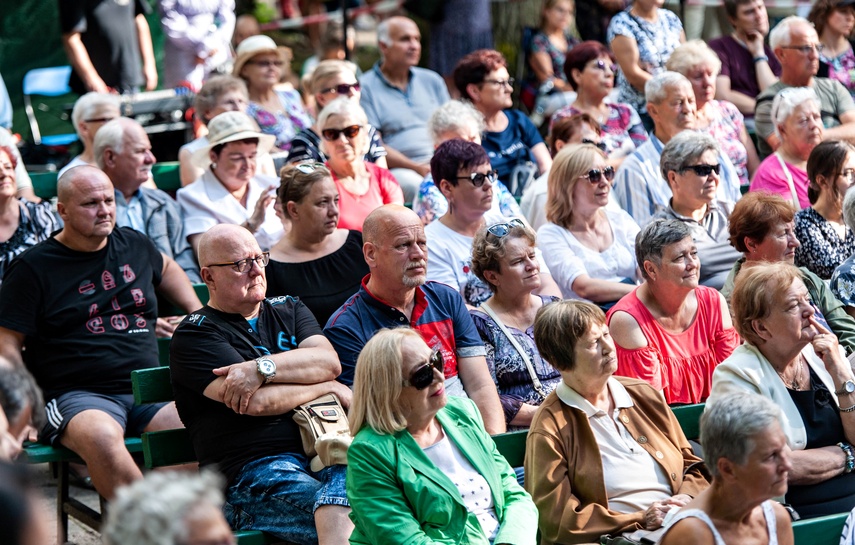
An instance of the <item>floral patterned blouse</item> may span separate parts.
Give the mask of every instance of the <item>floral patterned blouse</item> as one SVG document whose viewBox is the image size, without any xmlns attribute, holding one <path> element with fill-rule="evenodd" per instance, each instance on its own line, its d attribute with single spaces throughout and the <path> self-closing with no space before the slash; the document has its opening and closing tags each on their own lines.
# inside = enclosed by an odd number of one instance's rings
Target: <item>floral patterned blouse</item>
<svg viewBox="0 0 855 545">
<path fill-rule="evenodd" d="M 559 78 L 566 82 L 567 80 L 564 70 L 566 55 L 573 47 L 579 43 L 579 40 L 565 31 L 565 39 L 567 42 L 567 49 L 562 51 L 552 43 L 544 32 L 540 31 L 533 36 L 531 44 L 531 53 L 547 53 L 551 59 L 554 77 Z"/>
<path fill-rule="evenodd" d="M 524 402 L 538 407 L 545 399 L 534 389 L 530 374 L 523 359 L 496 322 L 481 309 L 471 309 L 470 313 L 481 338 L 485 342 L 487 364 L 498 391 L 507 424 L 515 418 Z M 561 374 L 540 356 L 534 341 L 533 325 L 524 331 L 506 325 L 508 330 L 526 352 L 546 394 L 550 393 L 561 381 Z M 544 306 L 561 299 L 551 296 L 540 296 Z"/>
<path fill-rule="evenodd" d="M 828 221 L 812 208 L 808 206 L 795 214 L 795 233 L 801 245 L 795 252 L 795 266 L 805 267 L 824 280 L 829 280 L 837 267 L 845 260 L 855 253 L 855 233 L 847 227 L 845 239 L 841 240 L 838 234 Z"/>
<path fill-rule="evenodd" d="M 49 202 L 33 203 L 18 197 L 20 215 L 18 227 L 8 240 L 0 242 L 0 282 L 6 269 L 13 259 L 25 250 L 50 237 L 52 232 L 62 227 L 63 223 L 52 210 Z"/>
<path fill-rule="evenodd" d="M 744 128 L 744 117 L 732 103 L 725 101 L 711 100 L 709 105 L 713 112 L 710 124 L 703 130 L 716 139 L 723 151 L 732 162 L 739 177 L 741 186 L 748 187 L 749 183 L 749 177 L 747 165 L 747 151 L 741 140 L 741 135 Z"/>
<path fill-rule="evenodd" d="M 311 127 L 312 119 L 305 110 L 299 93 L 295 89 L 276 90 L 276 92 L 286 113 L 270 112 L 254 102 L 250 102 L 246 111 L 247 115 L 255 120 L 263 133 L 276 136 L 275 147 L 280 150 L 287 151 L 293 138 L 303 129 Z"/>
<path fill-rule="evenodd" d="M 820 61 L 829 65 L 829 71 L 828 78 L 839 81 L 849 92 L 855 98 L 855 51 L 850 47 L 844 52 L 833 58 L 826 57 L 825 55 L 820 55 Z"/>
<path fill-rule="evenodd" d="M 833 272 L 830 283 L 830 288 L 835 297 L 841 301 L 846 306 L 855 307 L 855 254 L 846 260 Z"/>
<path fill-rule="evenodd" d="M 615 151 L 626 147 L 625 154 L 627 154 L 648 140 L 648 135 L 636 110 L 628 104 L 606 102 L 610 110 L 608 119 L 601 123 L 601 133 L 602 141 L 606 146 L 606 152 L 609 156 Z M 560 109 L 554 114 L 550 123 L 550 133 L 554 123 L 562 118 L 582 113 L 571 104 Z"/>
</svg>

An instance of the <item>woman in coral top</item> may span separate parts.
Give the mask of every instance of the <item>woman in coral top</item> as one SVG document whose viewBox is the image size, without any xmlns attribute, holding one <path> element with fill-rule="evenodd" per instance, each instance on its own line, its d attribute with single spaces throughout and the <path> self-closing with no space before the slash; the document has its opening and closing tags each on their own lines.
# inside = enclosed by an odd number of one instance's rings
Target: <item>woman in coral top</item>
<svg viewBox="0 0 855 545">
<path fill-rule="evenodd" d="M 713 370 L 739 345 L 739 337 L 733 327 L 725 299 L 714 289 L 698 285 L 700 263 L 691 234 L 685 224 L 677 220 L 655 220 L 642 230 L 636 242 L 636 254 L 645 282 L 620 300 L 608 313 L 609 328 L 615 342 L 618 358 L 617 375 L 633 377 L 647 381 L 656 389 L 662 391 L 668 404 L 688 404 L 702 402 L 709 396 Z"/>
</svg>

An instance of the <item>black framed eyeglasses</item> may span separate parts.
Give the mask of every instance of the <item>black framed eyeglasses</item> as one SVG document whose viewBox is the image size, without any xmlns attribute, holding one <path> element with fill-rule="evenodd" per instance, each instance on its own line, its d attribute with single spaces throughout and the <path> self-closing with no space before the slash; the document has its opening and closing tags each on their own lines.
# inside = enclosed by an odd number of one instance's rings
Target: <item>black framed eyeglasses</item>
<svg viewBox="0 0 855 545">
<path fill-rule="evenodd" d="M 242 274 L 245 273 L 251 269 L 253 263 L 257 264 L 260 268 L 265 268 L 269 262 L 269 252 L 264 252 L 257 256 L 244 259 L 232 262 L 212 264 L 206 265 L 209 267 L 233 267 L 235 271 Z"/>
<path fill-rule="evenodd" d="M 613 181 L 615 176 L 615 170 L 613 166 L 608 166 L 602 169 L 592 169 L 586 174 L 579 177 L 582 178 L 586 178 L 592 184 L 597 184 L 601 182 L 604 177 L 607 182 Z"/>
<path fill-rule="evenodd" d="M 604 152 L 606 151 L 607 147 L 605 143 L 606 142 L 596 142 L 592 140 L 588 139 L 582 139 L 581 143 L 584 144 L 588 144 L 596 146 L 599 149 Z"/>
<path fill-rule="evenodd" d="M 493 170 L 486 173 L 479 173 L 475 172 L 470 174 L 467 176 L 458 176 L 456 180 L 468 180 L 477 188 L 481 187 L 488 180 L 493 184 L 495 184 L 498 176 L 497 171 Z"/>
<path fill-rule="evenodd" d="M 402 381 L 402 386 L 406 387 L 411 386 L 418 390 L 422 390 L 433 384 L 435 380 L 434 369 L 444 375 L 444 358 L 440 349 L 435 349 L 424 364 L 412 371 L 408 380 Z"/>
<path fill-rule="evenodd" d="M 310 174 L 317 169 L 326 166 L 322 163 L 318 162 L 305 162 L 294 165 L 294 168 L 301 173 L 306 174 Z"/>
<path fill-rule="evenodd" d="M 514 218 L 506 222 L 494 224 L 487 228 L 488 233 L 498 238 L 502 238 L 508 235 L 511 230 L 516 227 L 526 227 L 523 221 L 517 218 Z"/>
<path fill-rule="evenodd" d="M 721 165 L 719 164 L 710 165 L 706 164 L 700 164 L 698 165 L 689 165 L 685 166 L 681 169 L 681 173 L 687 170 L 691 170 L 697 175 L 701 177 L 705 177 L 709 176 L 713 172 L 717 175 L 719 175 L 721 170 Z"/>
<path fill-rule="evenodd" d="M 337 141 L 342 133 L 348 138 L 353 138 L 358 135 L 362 128 L 360 125 L 354 125 L 339 129 L 324 129 L 322 132 L 322 136 L 328 141 Z"/>
<path fill-rule="evenodd" d="M 359 92 L 361 89 L 359 82 L 351 84 L 340 84 L 332 87 L 326 88 L 321 90 L 320 94 L 327 94 L 333 92 L 339 95 L 348 95 L 351 91 L 355 92 Z"/>
</svg>

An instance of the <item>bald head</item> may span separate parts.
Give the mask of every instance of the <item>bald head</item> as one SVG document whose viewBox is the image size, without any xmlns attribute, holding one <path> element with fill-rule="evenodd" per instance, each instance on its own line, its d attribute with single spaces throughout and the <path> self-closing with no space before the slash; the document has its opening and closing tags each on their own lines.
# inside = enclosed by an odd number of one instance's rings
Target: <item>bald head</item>
<svg viewBox="0 0 855 545">
<path fill-rule="evenodd" d="M 363 228 L 363 241 L 378 244 L 382 242 L 382 237 L 386 235 L 400 227 L 414 224 L 416 222 L 421 224 L 421 221 L 417 214 L 404 206 L 397 204 L 386 204 L 376 209 L 369 214 L 364 221 Z"/>
<path fill-rule="evenodd" d="M 103 171 L 90 165 L 81 165 L 68 170 L 57 180 L 57 199 L 59 203 L 68 203 L 77 189 L 84 185 L 94 182 L 107 183 L 112 188 L 112 184 L 110 180 Z"/>
<path fill-rule="evenodd" d="M 231 257 L 239 250 L 247 246 L 254 246 L 259 254 L 260 249 L 256 240 L 248 230 L 238 225 L 230 224 L 218 224 L 211 228 L 201 236 L 198 249 L 198 258 L 200 266 L 205 267 L 213 263 L 220 263 L 235 260 Z"/>
</svg>

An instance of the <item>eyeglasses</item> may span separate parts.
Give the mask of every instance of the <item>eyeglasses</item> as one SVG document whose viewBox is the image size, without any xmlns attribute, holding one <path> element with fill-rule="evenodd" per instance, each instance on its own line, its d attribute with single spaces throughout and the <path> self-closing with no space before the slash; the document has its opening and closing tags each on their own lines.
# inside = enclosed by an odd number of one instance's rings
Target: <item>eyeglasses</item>
<svg viewBox="0 0 855 545">
<path fill-rule="evenodd" d="M 269 262 L 269 252 L 265 252 L 255 257 L 251 257 L 233 262 L 212 264 L 208 265 L 208 267 L 225 267 L 229 266 L 234 268 L 234 270 L 241 274 L 245 273 L 251 269 L 253 263 L 257 264 L 260 268 L 265 268 Z"/>
<path fill-rule="evenodd" d="M 709 165 L 705 164 L 701 164 L 697 165 L 689 165 L 685 166 L 681 169 L 681 173 L 687 170 L 691 170 L 697 175 L 701 177 L 705 177 L 709 176 L 713 171 L 716 175 L 720 174 L 721 168 L 720 164 Z"/>
<path fill-rule="evenodd" d="M 851 186 L 855 181 L 855 169 L 851 168 L 848 168 L 843 170 L 840 174 L 840 176 L 844 177 Z"/>
<path fill-rule="evenodd" d="M 360 83 L 355 83 L 353 84 L 341 84 L 321 90 L 320 93 L 323 94 L 327 94 L 333 92 L 339 95 L 344 95 L 348 94 L 352 91 L 355 92 L 359 92 L 361 88 Z"/>
<path fill-rule="evenodd" d="M 517 217 L 506 222 L 494 224 L 486 229 L 488 233 L 498 238 L 502 238 L 508 235 L 509 232 L 514 228 L 524 228 L 525 226 L 524 222 Z"/>
<path fill-rule="evenodd" d="M 259 61 L 248 61 L 247 64 L 252 64 L 264 68 L 268 68 L 272 66 L 279 67 L 283 66 L 283 61 L 279 60 L 261 60 Z"/>
<path fill-rule="evenodd" d="M 592 140 L 588 139 L 582 139 L 581 143 L 584 144 L 588 144 L 596 146 L 600 150 L 605 152 L 607 148 L 605 142 L 596 142 Z"/>
<path fill-rule="evenodd" d="M 808 44 L 810 45 L 794 46 L 781 46 L 782 49 L 789 49 L 796 50 L 806 55 L 810 54 L 815 50 L 817 54 L 821 54 L 824 48 L 823 44 Z"/>
<path fill-rule="evenodd" d="M 114 117 L 102 117 L 100 118 L 84 119 L 83 121 L 86 123 L 106 123 L 116 118 Z"/>
<path fill-rule="evenodd" d="M 603 71 L 606 71 L 607 67 L 612 73 L 616 72 L 618 68 L 617 64 L 611 63 L 607 64 L 604 60 L 597 60 L 592 66 L 592 68 Z"/>
<path fill-rule="evenodd" d="M 508 86 L 513 87 L 515 83 L 515 78 L 509 78 L 505 80 L 489 80 L 485 79 L 482 83 L 487 83 L 495 85 L 499 87 Z"/>
<path fill-rule="evenodd" d="M 411 386 L 418 390 L 423 390 L 435 382 L 434 368 L 442 374 L 444 370 L 444 358 L 440 350 L 436 349 L 431 354 L 426 362 L 421 366 L 411 372 L 409 379 L 402 381 L 402 386 L 406 387 Z"/>
<path fill-rule="evenodd" d="M 322 136 L 328 141 L 334 141 L 338 140 L 341 134 L 344 134 L 346 138 L 353 138 L 357 136 L 362 128 L 360 125 L 354 125 L 340 129 L 326 129 L 322 130 Z"/>
<path fill-rule="evenodd" d="M 294 165 L 295 169 L 304 174 L 310 174 L 317 169 L 326 166 L 322 163 L 318 162 L 305 162 Z"/>
<path fill-rule="evenodd" d="M 601 170 L 599 169 L 592 169 L 586 174 L 579 177 L 588 179 L 590 183 L 597 184 L 601 182 L 604 176 L 606 181 L 610 182 L 614 180 L 615 174 L 615 170 L 613 166 L 608 166 Z"/>
<path fill-rule="evenodd" d="M 470 180 L 474 187 L 478 188 L 482 186 L 488 180 L 493 184 L 495 184 L 497 180 L 497 171 L 494 170 L 487 173 L 472 173 L 467 176 L 458 176 L 457 179 L 460 180 Z"/>
</svg>

